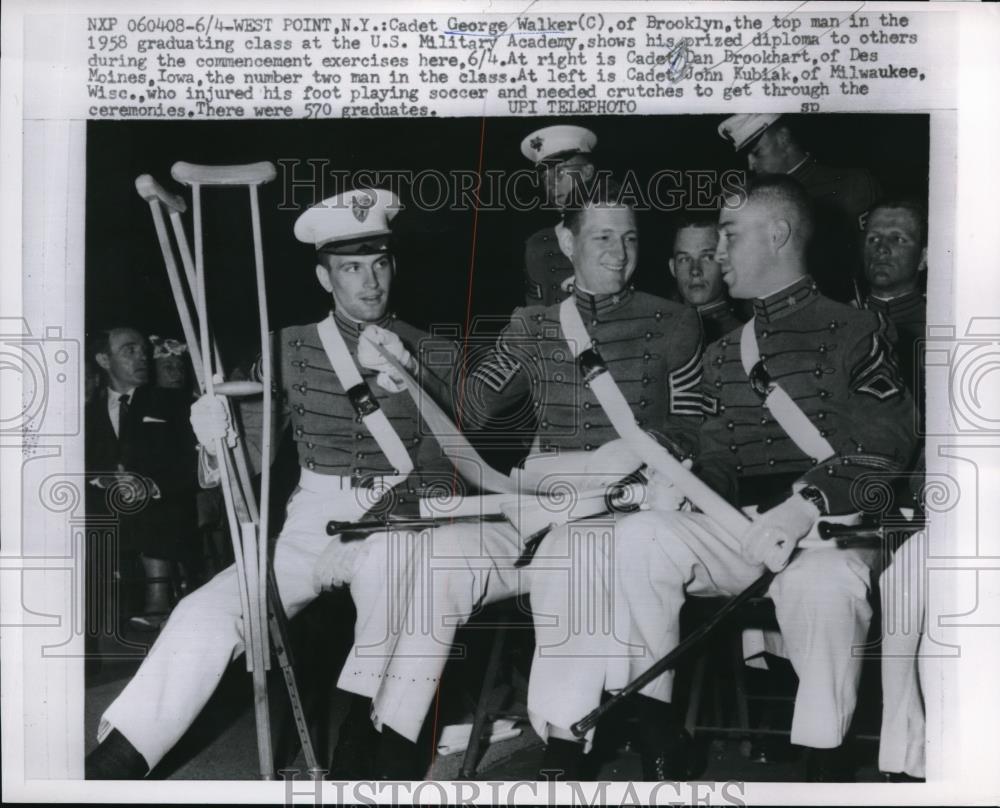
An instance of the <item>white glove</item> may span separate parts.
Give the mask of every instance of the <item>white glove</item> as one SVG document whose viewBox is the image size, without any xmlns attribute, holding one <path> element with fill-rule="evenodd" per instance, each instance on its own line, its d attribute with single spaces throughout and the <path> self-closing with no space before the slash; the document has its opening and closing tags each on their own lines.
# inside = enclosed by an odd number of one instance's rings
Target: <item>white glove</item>
<svg viewBox="0 0 1000 808">
<path fill-rule="evenodd" d="M 646 469 L 644 473 L 648 480 L 646 487 L 645 499 L 640 507 L 642 510 L 673 511 L 681 510 L 687 501 L 685 496 L 670 480 L 650 469 Z M 681 463 L 687 469 L 691 469 L 692 461 L 688 458 Z"/>
<path fill-rule="evenodd" d="M 366 554 L 366 542 L 362 540 L 342 542 L 339 537 L 334 537 L 317 560 L 313 571 L 314 585 L 324 592 L 351 582 L 354 573 Z"/>
<path fill-rule="evenodd" d="M 202 396 L 191 406 L 190 421 L 199 444 L 210 454 L 215 454 L 215 440 L 224 438 L 230 447 L 235 447 L 237 436 L 229 417 L 229 409 L 225 398 L 220 395 L 206 395 Z"/>
<path fill-rule="evenodd" d="M 604 444 L 591 453 L 587 454 L 584 469 L 587 487 L 594 487 L 611 485 L 618 482 L 624 477 L 636 471 L 643 465 L 642 461 L 622 438 L 617 438 Z"/>
<path fill-rule="evenodd" d="M 382 384 L 382 374 L 391 377 L 401 391 L 403 386 L 402 380 L 395 377 L 392 367 L 375 346 L 379 345 L 397 360 L 403 367 L 412 372 L 416 367 L 415 361 L 400 339 L 395 333 L 375 325 L 369 325 L 363 330 L 358 347 L 358 362 L 363 367 L 376 371 L 380 374 L 379 383 Z"/>
<path fill-rule="evenodd" d="M 808 534 L 820 515 L 819 509 L 812 503 L 797 495 L 793 495 L 781 504 L 763 514 L 754 521 L 742 537 L 743 557 L 751 564 L 765 564 L 772 572 L 779 572 L 787 565 L 798 542 Z"/>
</svg>

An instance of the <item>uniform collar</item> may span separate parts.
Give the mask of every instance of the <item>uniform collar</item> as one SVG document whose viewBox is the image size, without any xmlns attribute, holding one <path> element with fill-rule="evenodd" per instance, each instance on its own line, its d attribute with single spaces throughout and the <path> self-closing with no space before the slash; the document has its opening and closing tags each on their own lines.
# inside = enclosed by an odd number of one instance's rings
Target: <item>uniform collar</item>
<svg viewBox="0 0 1000 808">
<path fill-rule="evenodd" d="M 730 312 L 731 308 L 730 301 L 724 298 L 713 302 L 697 306 L 696 309 L 700 317 L 712 319 L 718 318 Z"/>
<path fill-rule="evenodd" d="M 912 290 L 888 299 L 883 299 L 870 296 L 867 301 L 866 307 L 871 310 L 878 311 L 884 314 L 890 319 L 896 319 L 909 313 L 922 308 L 926 305 L 925 294 L 919 290 Z"/>
<path fill-rule="evenodd" d="M 377 325 L 384 328 L 389 328 L 396 317 L 394 313 L 386 313 L 383 317 L 376 321 L 370 322 L 363 322 L 355 320 L 336 310 L 334 310 L 331 315 L 343 336 L 352 338 L 355 340 L 359 339 L 364 328 L 370 325 Z"/>
<path fill-rule="evenodd" d="M 817 286 L 809 276 L 804 276 L 791 284 L 763 298 L 758 298 L 753 301 L 754 316 L 763 322 L 771 322 L 791 314 L 803 308 L 818 296 Z"/>
<path fill-rule="evenodd" d="M 628 286 L 620 292 L 612 294 L 592 294 L 582 289 L 578 285 L 574 285 L 573 292 L 577 305 L 581 312 L 592 316 L 600 314 L 605 314 L 622 306 L 632 297 L 634 291 L 632 286 Z"/>
<path fill-rule="evenodd" d="M 809 167 L 815 162 L 810 153 L 806 153 L 804 157 L 797 164 L 787 171 L 787 175 L 791 176 L 795 176 L 796 172 L 801 174 L 806 172 Z"/>
</svg>

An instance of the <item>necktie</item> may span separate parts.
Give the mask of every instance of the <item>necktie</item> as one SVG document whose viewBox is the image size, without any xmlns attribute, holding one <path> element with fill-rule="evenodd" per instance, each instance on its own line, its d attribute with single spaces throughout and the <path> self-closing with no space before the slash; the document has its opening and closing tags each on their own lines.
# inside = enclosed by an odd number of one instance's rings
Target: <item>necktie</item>
<svg viewBox="0 0 1000 808">
<path fill-rule="evenodd" d="M 123 393 L 119 398 L 118 436 L 119 442 L 124 442 L 125 435 L 127 428 L 127 423 L 129 411 L 129 395 Z"/>
</svg>

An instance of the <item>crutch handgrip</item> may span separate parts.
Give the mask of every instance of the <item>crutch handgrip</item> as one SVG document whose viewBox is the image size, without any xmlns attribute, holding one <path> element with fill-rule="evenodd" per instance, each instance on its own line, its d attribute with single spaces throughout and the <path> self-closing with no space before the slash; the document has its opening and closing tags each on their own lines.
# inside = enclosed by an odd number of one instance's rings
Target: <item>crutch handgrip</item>
<svg viewBox="0 0 1000 808">
<path fill-rule="evenodd" d="M 143 174 L 136 178 L 135 186 L 140 196 L 147 201 L 157 199 L 165 206 L 179 213 L 184 213 L 188 208 L 183 198 L 167 191 L 149 174 Z"/>
<path fill-rule="evenodd" d="M 269 182 L 276 177 L 276 169 L 272 163 L 265 161 L 250 164 L 218 166 L 199 165 L 181 161 L 172 165 L 171 174 L 175 180 L 186 185 L 205 185 L 222 186 L 253 185 Z"/>
<path fill-rule="evenodd" d="M 260 382 L 252 381 L 229 381 L 227 382 L 218 382 L 214 384 L 214 393 L 230 397 L 237 397 L 257 395 L 263 393 L 263 386 Z"/>
</svg>

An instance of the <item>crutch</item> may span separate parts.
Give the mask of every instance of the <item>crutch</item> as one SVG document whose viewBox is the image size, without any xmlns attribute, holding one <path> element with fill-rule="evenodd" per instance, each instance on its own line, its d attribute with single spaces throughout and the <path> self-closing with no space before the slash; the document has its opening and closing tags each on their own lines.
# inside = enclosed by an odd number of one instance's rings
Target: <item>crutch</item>
<svg viewBox="0 0 1000 808">
<path fill-rule="evenodd" d="M 274 779 L 265 671 L 270 667 L 269 636 L 281 667 L 307 766 L 315 777 L 319 771 L 298 692 L 287 636 L 287 623 L 267 555 L 267 534 L 271 406 L 270 394 L 271 368 L 257 186 L 274 178 L 275 172 L 270 162 L 243 166 L 208 167 L 179 163 L 172 168 L 175 179 L 191 186 L 194 205 L 196 256 L 193 261 L 181 218 L 187 207 L 182 198 L 167 192 L 147 174 L 136 179 L 137 192 L 149 203 L 177 309 L 191 354 L 195 373 L 202 392 L 233 396 L 258 394 L 265 391 L 262 478 L 262 512 L 258 512 L 252 486 L 252 479 L 241 447 L 216 446 L 224 498 L 231 531 L 244 626 L 247 667 L 254 677 L 255 709 L 261 777 Z M 247 185 L 250 194 L 262 346 L 263 385 L 258 382 L 225 382 L 218 347 L 209 340 L 205 292 L 200 205 L 200 185 L 227 186 Z M 188 288 L 194 300 L 200 334 L 196 331 L 167 231 L 163 209 L 168 209 Z M 233 478 L 234 466 L 239 479 Z"/>
</svg>

